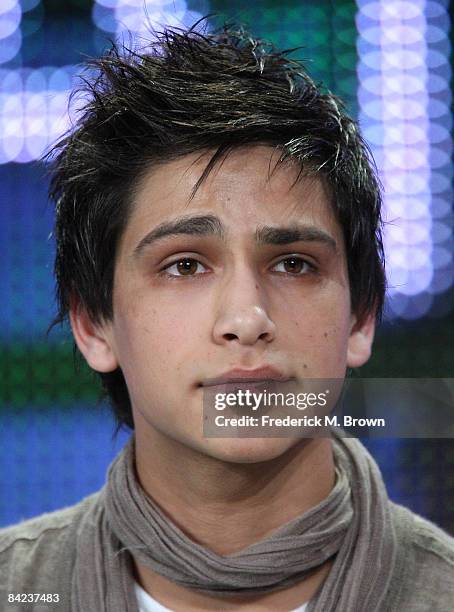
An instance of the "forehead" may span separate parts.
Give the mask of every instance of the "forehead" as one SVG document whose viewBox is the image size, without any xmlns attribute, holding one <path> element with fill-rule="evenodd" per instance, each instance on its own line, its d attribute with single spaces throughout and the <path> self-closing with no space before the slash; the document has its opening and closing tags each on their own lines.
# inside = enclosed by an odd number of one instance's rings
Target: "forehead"
<svg viewBox="0 0 454 612">
<path fill-rule="evenodd" d="M 258 225 L 281 225 L 293 221 L 310 223 L 328 231 L 342 243 L 342 233 L 333 211 L 329 191 L 324 181 L 318 176 L 303 176 L 299 178 L 300 166 L 294 161 L 277 164 L 279 153 L 270 146 L 253 146 L 232 151 L 215 165 L 192 197 L 193 191 L 214 152 L 195 153 L 155 166 L 144 174 L 135 189 L 130 217 L 122 241 L 123 246 L 135 240 L 155 226 L 191 213 L 213 213 L 221 218 L 228 234 L 246 234 L 255 230 Z"/>
</svg>

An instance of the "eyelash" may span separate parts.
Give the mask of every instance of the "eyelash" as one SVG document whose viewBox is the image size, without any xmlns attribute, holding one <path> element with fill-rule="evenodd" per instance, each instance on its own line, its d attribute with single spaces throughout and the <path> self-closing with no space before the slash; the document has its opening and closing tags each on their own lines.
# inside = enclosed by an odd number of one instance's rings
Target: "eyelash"
<svg viewBox="0 0 454 612">
<path fill-rule="evenodd" d="M 295 277 L 304 276 L 308 274 L 317 272 L 316 266 L 303 257 L 298 255 L 288 255 L 281 259 L 272 266 L 274 267 L 291 259 L 301 260 L 303 266 L 307 267 L 306 271 L 298 273 L 282 272 L 277 272 L 280 274 L 286 274 Z M 187 275 L 181 274 L 172 274 L 168 272 L 169 269 L 183 261 L 193 261 L 203 266 L 204 264 L 192 257 L 181 257 L 165 266 L 159 273 L 163 275 L 172 278 L 186 278 L 184 277 L 193 278 L 207 273 L 205 272 Z"/>
</svg>

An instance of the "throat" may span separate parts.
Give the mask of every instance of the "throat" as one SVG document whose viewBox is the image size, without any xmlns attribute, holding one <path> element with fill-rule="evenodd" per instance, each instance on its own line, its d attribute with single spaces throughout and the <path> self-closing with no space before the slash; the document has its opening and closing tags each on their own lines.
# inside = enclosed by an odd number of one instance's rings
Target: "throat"
<svg viewBox="0 0 454 612">
<path fill-rule="evenodd" d="M 265 538 L 285 524 L 308 511 L 326 498 L 334 486 L 335 472 L 331 439 L 313 439 L 293 447 L 284 455 L 272 461 L 247 466 L 208 462 L 204 464 L 186 461 L 176 461 L 173 454 L 173 470 L 167 465 L 158 465 L 140 454 L 140 444 L 136 459 L 138 478 L 143 488 L 167 517 L 190 539 L 217 554 L 225 556 L 236 553 Z M 161 453 L 158 462 L 163 460 L 165 453 Z"/>
<path fill-rule="evenodd" d="M 223 473 L 212 466 L 185 466 L 186 482 L 174 474 L 164 483 L 147 477 L 151 472 L 138 462 L 138 470 L 142 486 L 160 509 L 164 521 L 169 521 L 181 532 L 178 538 L 170 528 L 160 549 L 169 552 L 157 563 L 143 563 L 134 557 L 136 580 L 143 589 L 165 607 L 186 612 L 215 609 L 260 611 L 295 610 L 311 599 L 325 580 L 335 557 L 336 545 L 320 552 L 319 541 L 314 548 L 311 533 L 329 531 L 330 513 L 322 509 L 307 522 L 304 515 L 327 498 L 334 496 L 329 503 L 338 507 L 339 494 L 335 485 L 335 471 L 331 440 L 315 439 L 293 448 L 286 455 L 264 465 L 250 466 L 256 472 L 254 477 L 240 466 L 226 466 Z M 161 475 L 166 472 L 159 466 L 151 473 Z M 342 533 L 335 536 L 340 541 Z"/>
<path fill-rule="evenodd" d="M 311 600 L 321 587 L 331 568 L 333 560 L 328 560 L 312 572 L 307 578 L 296 584 L 284 589 L 263 594 L 244 594 L 225 596 L 221 597 L 201 592 L 181 586 L 156 573 L 134 560 L 135 579 L 142 588 L 160 604 L 176 612 L 210 612 L 215 609 L 230 610 L 240 610 L 246 612 L 276 612 L 276 610 L 295 610 Z"/>
</svg>

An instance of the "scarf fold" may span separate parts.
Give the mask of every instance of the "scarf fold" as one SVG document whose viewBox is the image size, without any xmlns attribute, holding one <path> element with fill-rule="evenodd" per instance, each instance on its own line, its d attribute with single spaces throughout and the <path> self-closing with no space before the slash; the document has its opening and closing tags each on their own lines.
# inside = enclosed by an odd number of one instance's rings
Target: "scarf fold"
<svg viewBox="0 0 454 612">
<path fill-rule="evenodd" d="M 264 539 L 234 554 L 221 556 L 191 540 L 169 519 L 140 486 L 135 472 L 134 435 L 109 467 L 107 482 L 94 509 L 83 519 L 78 538 L 76 562 L 72 585 L 72 609 L 78 612 L 138 612 L 134 583 L 132 555 L 142 564 L 180 585 L 219 597 L 242 593 L 263 593 L 291 586 L 301 581 L 330 558 L 334 563 L 317 595 L 312 598 L 308 608 L 309 612 L 348 611 L 353 612 L 386 610 L 386 597 L 396 561 L 397 547 L 386 491 L 379 471 L 373 459 L 358 441 L 341 437 L 333 431 L 336 472 L 336 482 L 330 494 L 321 503 L 277 529 Z"/>
</svg>

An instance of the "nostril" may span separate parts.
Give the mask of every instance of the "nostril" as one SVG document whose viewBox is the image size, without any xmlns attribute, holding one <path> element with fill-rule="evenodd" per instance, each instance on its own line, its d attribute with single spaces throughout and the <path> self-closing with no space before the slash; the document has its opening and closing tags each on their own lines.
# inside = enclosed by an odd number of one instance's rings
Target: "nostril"
<svg viewBox="0 0 454 612">
<path fill-rule="evenodd" d="M 234 340 L 239 338 L 234 334 L 232 333 L 226 333 L 225 335 L 224 333 L 224 338 L 228 340 Z"/>
</svg>

